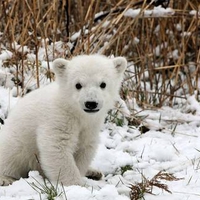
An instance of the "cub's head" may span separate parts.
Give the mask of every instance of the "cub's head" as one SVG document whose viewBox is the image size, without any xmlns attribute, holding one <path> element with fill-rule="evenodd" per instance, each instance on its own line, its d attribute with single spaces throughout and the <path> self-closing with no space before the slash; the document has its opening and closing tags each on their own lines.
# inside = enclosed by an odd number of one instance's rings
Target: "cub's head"
<svg viewBox="0 0 200 200">
<path fill-rule="evenodd" d="M 74 109 L 79 110 L 84 113 L 90 114 L 91 113 L 97 113 L 106 112 L 113 107 L 115 101 L 117 100 L 122 79 L 123 79 L 123 74 L 126 68 L 127 64 L 126 59 L 122 57 L 118 57 L 111 59 L 104 56 L 98 55 L 81 55 L 83 56 L 78 56 L 69 61 L 60 58 L 55 60 L 53 64 L 54 71 L 56 75 L 56 80 L 60 87 L 60 93 L 63 93 L 62 98 L 65 99 L 65 103 Z"/>
</svg>

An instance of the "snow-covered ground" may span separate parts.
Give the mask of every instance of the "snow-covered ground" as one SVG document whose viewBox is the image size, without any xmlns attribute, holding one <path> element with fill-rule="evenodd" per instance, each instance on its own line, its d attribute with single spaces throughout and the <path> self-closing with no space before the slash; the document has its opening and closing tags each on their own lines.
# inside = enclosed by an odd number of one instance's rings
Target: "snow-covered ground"
<svg viewBox="0 0 200 200">
<path fill-rule="evenodd" d="M 160 180 L 160 183 L 166 184 L 170 193 L 164 190 L 154 186 L 152 189 L 152 194 L 145 193 L 144 199 L 151 200 L 167 200 L 171 199 L 176 200 L 197 200 L 200 196 L 200 126 L 200 106 L 193 96 L 188 98 L 180 108 L 174 108 L 164 107 L 158 110 L 146 110 L 140 113 L 141 116 L 147 116 L 142 124 L 151 129 L 145 133 L 141 133 L 140 128 L 125 125 L 121 127 L 111 123 L 104 124 L 101 134 L 101 142 L 96 156 L 92 165 L 103 172 L 104 178 L 100 181 L 96 181 L 85 178 L 85 187 L 77 186 L 63 187 L 59 186 L 57 190 L 59 195 L 54 199 L 58 199 L 79 200 L 93 199 L 96 200 L 126 200 L 130 199 L 130 184 L 134 185 L 140 182 L 144 181 L 144 177 L 149 180 L 153 178 L 158 172 L 162 171 L 173 175 L 178 179 L 173 181 Z M 38 194 L 42 192 L 36 186 L 42 189 L 44 182 L 37 172 L 29 172 L 29 179 L 21 179 L 6 187 L 0 187 L 0 200 L 10 200 L 47 199 L 47 194 Z M 17 99 L 11 96 L 9 89 L 0 88 L 0 113 L 1 117 L 6 116 L 8 108 L 14 106 Z M 134 106 L 138 109 L 140 107 Z"/>
</svg>

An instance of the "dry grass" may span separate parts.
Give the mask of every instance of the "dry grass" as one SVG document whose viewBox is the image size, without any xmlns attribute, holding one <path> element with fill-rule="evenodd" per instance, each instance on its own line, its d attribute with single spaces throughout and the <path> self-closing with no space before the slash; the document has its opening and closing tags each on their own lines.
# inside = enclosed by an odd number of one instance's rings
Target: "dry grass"
<svg viewBox="0 0 200 200">
<path fill-rule="evenodd" d="M 148 180 L 147 178 L 142 175 L 142 181 L 141 183 L 133 184 L 130 185 L 130 190 L 131 188 L 130 195 L 130 199 L 133 200 L 139 200 L 143 198 L 146 193 L 154 195 L 153 194 L 152 192 L 154 187 L 156 187 L 165 191 L 169 193 L 171 193 L 171 192 L 166 184 L 161 183 L 162 180 L 169 181 L 177 181 L 181 179 L 179 178 L 177 178 L 172 174 L 161 171 L 155 175 L 152 179 Z"/>
<path fill-rule="evenodd" d="M 3 63 L 6 66 L 14 66 L 16 69 L 16 80 L 20 79 L 20 86 L 25 89 L 24 77 L 27 70 L 31 68 L 37 81 L 37 86 L 40 87 L 41 59 L 39 53 L 42 46 L 45 50 L 45 55 L 43 59 L 49 62 L 58 57 L 64 57 L 69 58 L 75 55 L 83 54 L 100 53 L 110 56 L 112 53 L 116 56 L 125 56 L 129 61 L 134 63 L 134 70 L 128 69 L 125 83 L 122 92 L 124 99 L 135 97 L 138 103 L 143 107 L 169 105 L 173 105 L 177 98 L 185 98 L 187 94 L 192 94 L 197 90 L 199 95 L 198 81 L 199 83 L 200 61 L 200 23 L 199 16 L 189 14 L 190 10 L 200 10 L 200 6 L 198 0 L 184 1 L 170 1 L 170 7 L 174 9 L 175 14 L 165 17 L 156 17 L 154 16 L 144 17 L 144 11 L 153 9 L 153 5 L 145 3 L 147 1 L 138 1 L 134 0 L 130 1 L 122 0 L 98 1 L 65 0 L 38 0 L 34 1 L 26 0 L 3 0 L 0 6 L 0 15 L 1 21 L 0 28 L 1 32 L 0 39 L 0 51 L 6 48 L 13 52 L 12 58 Z M 124 14 L 129 8 L 140 9 L 140 14 L 135 18 L 125 17 Z M 27 57 L 27 49 L 36 55 L 35 59 L 30 63 Z M 64 50 L 60 52 L 56 46 L 56 41 L 62 41 L 59 48 Z M 51 78 L 49 67 L 46 74 Z M 79 35 L 76 38 L 74 34 L 79 31 Z M 160 54 L 155 52 L 160 50 Z"/>
</svg>

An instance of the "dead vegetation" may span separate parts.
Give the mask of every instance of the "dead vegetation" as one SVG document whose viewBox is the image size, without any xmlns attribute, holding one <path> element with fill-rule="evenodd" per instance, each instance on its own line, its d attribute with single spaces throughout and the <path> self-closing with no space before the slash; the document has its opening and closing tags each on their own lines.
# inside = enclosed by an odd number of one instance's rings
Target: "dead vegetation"
<svg viewBox="0 0 200 200">
<path fill-rule="evenodd" d="M 145 16 L 145 11 L 151 11 L 154 7 L 153 3 L 149 1 L 131 0 L 133 1 L 119 0 L 102 1 L 60 0 L 38 0 L 34 1 L 26 0 L 3 0 L 0 5 L 0 16 L 1 20 L 0 29 L 0 54 L 3 50 L 7 49 L 13 53 L 12 57 L 3 62 L 3 66 L 7 67 L 14 66 L 16 70 L 15 75 L 16 79 L 16 83 L 21 82 L 20 87 L 24 88 L 28 85 L 24 82 L 26 70 L 31 68 L 38 88 L 40 85 L 41 61 L 46 59 L 47 63 L 55 58 L 60 57 L 70 58 L 75 55 L 82 54 L 101 53 L 106 55 L 125 56 L 132 65 L 127 71 L 126 79 L 123 85 L 122 95 L 124 99 L 130 99 L 135 97 L 139 105 L 143 107 L 161 106 L 166 104 L 172 106 L 177 99 L 185 98 L 187 94 L 192 95 L 196 90 L 197 98 L 199 97 L 200 47 L 200 18 L 199 14 L 200 6 L 198 0 L 184 1 L 170 1 L 169 7 L 173 9 L 173 13 L 165 16 L 157 16 L 153 15 Z M 138 15 L 133 18 L 124 15 L 128 9 L 140 9 Z M 30 60 L 28 53 L 36 54 L 34 59 Z M 46 51 L 41 59 L 41 47 Z M 51 79 L 49 63 L 48 69 L 46 73 Z"/>
<path fill-rule="evenodd" d="M 168 187 L 167 184 L 162 183 L 161 181 L 177 181 L 181 179 L 179 178 L 177 178 L 172 174 L 162 171 L 161 171 L 157 173 L 153 178 L 149 180 L 143 175 L 142 176 L 142 182 L 134 184 L 131 184 L 130 187 L 131 191 L 130 192 L 130 199 L 133 200 L 139 200 L 143 198 L 146 193 L 154 195 L 153 192 L 152 193 L 154 187 L 156 187 L 165 191 L 169 193 L 171 193 L 171 192 Z"/>
</svg>

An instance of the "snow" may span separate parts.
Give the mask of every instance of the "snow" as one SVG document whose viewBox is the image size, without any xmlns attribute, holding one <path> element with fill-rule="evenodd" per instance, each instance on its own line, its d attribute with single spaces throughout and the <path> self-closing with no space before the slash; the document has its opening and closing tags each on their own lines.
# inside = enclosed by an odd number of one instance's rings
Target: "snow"
<svg viewBox="0 0 200 200">
<path fill-rule="evenodd" d="M 178 49 L 176 49 L 172 52 L 172 56 L 174 60 L 178 60 L 179 56 L 179 52 Z"/>
<path fill-rule="evenodd" d="M 17 98 L 12 97 L 10 89 L 6 89 L 2 87 L 0 87 L 0 117 L 3 121 L 6 118 L 10 109 L 13 108 L 17 101 Z"/>
<path fill-rule="evenodd" d="M 75 41 L 80 35 L 81 34 L 81 30 L 78 32 L 74 33 L 71 37 L 71 41 Z"/>
<path fill-rule="evenodd" d="M 167 47 L 168 45 L 166 41 L 165 43 L 163 43 L 159 45 L 155 48 L 154 52 L 156 56 L 160 56 L 161 52 L 162 49 Z"/>
<path fill-rule="evenodd" d="M 133 38 L 134 44 L 137 44 L 141 41 L 136 37 Z"/>
<path fill-rule="evenodd" d="M 193 16 L 198 16 L 199 19 L 200 16 L 200 10 L 196 11 L 198 10 L 192 10 L 188 13 Z"/>
<path fill-rule="evenodd" d="M 14 84 L 13 80 L 12 82 L 13 75 L 5 70 L 1 70 L 0 68 L 0 84 L 1 86 L 5 86 L 7 88 L 13 88 Z M 1 66 L 1 62 L 0 60 L 0 64 Z"/>
<path fill-rule="evenodd" d="M 128 17 L 135 18 L 140 16 L 141 13 L 143 17 L 163 17 L 170 16 L 174 15 L 175 12 L 174 11 L 172 8 L 166 8 L 166 9 L 160 6 L 157 7 L 153 7 L 155 8 L 151 10 L 143 10 L 139 8 L 140 9 L 128 9 L 124 14 L 125 17 Z"/>
<path fill-rule="evenodd" d="M 9 59 L 11 58 L 13 53 L 8 50 L 2 50 L 0 54 L 0 60 L 4 60 Z"/>
<path fill-rule="evenodd" d="M 22 46 L 17 44 L 17 42 L 13 42 L 12 44 L 12 48 L 16 50 L 17 51 L 23 53 L 21 52 L 25 53 L 30 51 L 30 49 L 26 46 Z"/>
<path fill-rule="evenodd" d="M 150 129 L 148 132 L 141 134 L 139 127 L 129 126 L 125 125 L 121 127 L 109 122 L 105 124 L 100 134 L 101 140 L 96 156 L 92 164 L 93 167 L 103 172 L 104 176 L 102 180 L 98 181 L 90 180 L 84 177 L 85 186 L 71 186 L 62 188 L 60 185 L 57 192 L 62 194 L 54 199 L 65 199 L 65 194 L 68 200 L 85 199 L 104 200 L 129 200 L 130 184 L 135 184 L 142 181 L 142 175 L 150 179 L 160 171 L 171 173 L 181 180 L 173 181 L 163 181 L 163 183 L 168 185 L 168 189 L 173 193 L 171 194 L 158 188 L 153 188 L 153 195 L 149 194 L 145 194 L 145 199 L 152 200 L 174 199 L 177 200 L 196 200 L 200 195 L 199 189 L 200 184 L 200 106 L 194 96 L 189 96 L 183 107 L 175 108 L 163 107 L 157 110 L 145 110 L 140 112 L 141 116 L 147 116 L 142 123 Z M 6 187 L 0 187 L 0 200 L 18 200 L 47 198 L 47 194 L 41 194 L 32 187 L 33 183 L 39 186 L 44 183 L 38 172 L 30 172 L 28 179 L 21 179 Z M 4 114 L 8 112 L 9 103 L 13 107 L 18 99 L 10 96 L 10 90 L 0 87 L 0 93 L 1 117 L 5 118 Z M 122 168 L 129 166 L 126 170 L 122 173 Z"/>
</svg>

